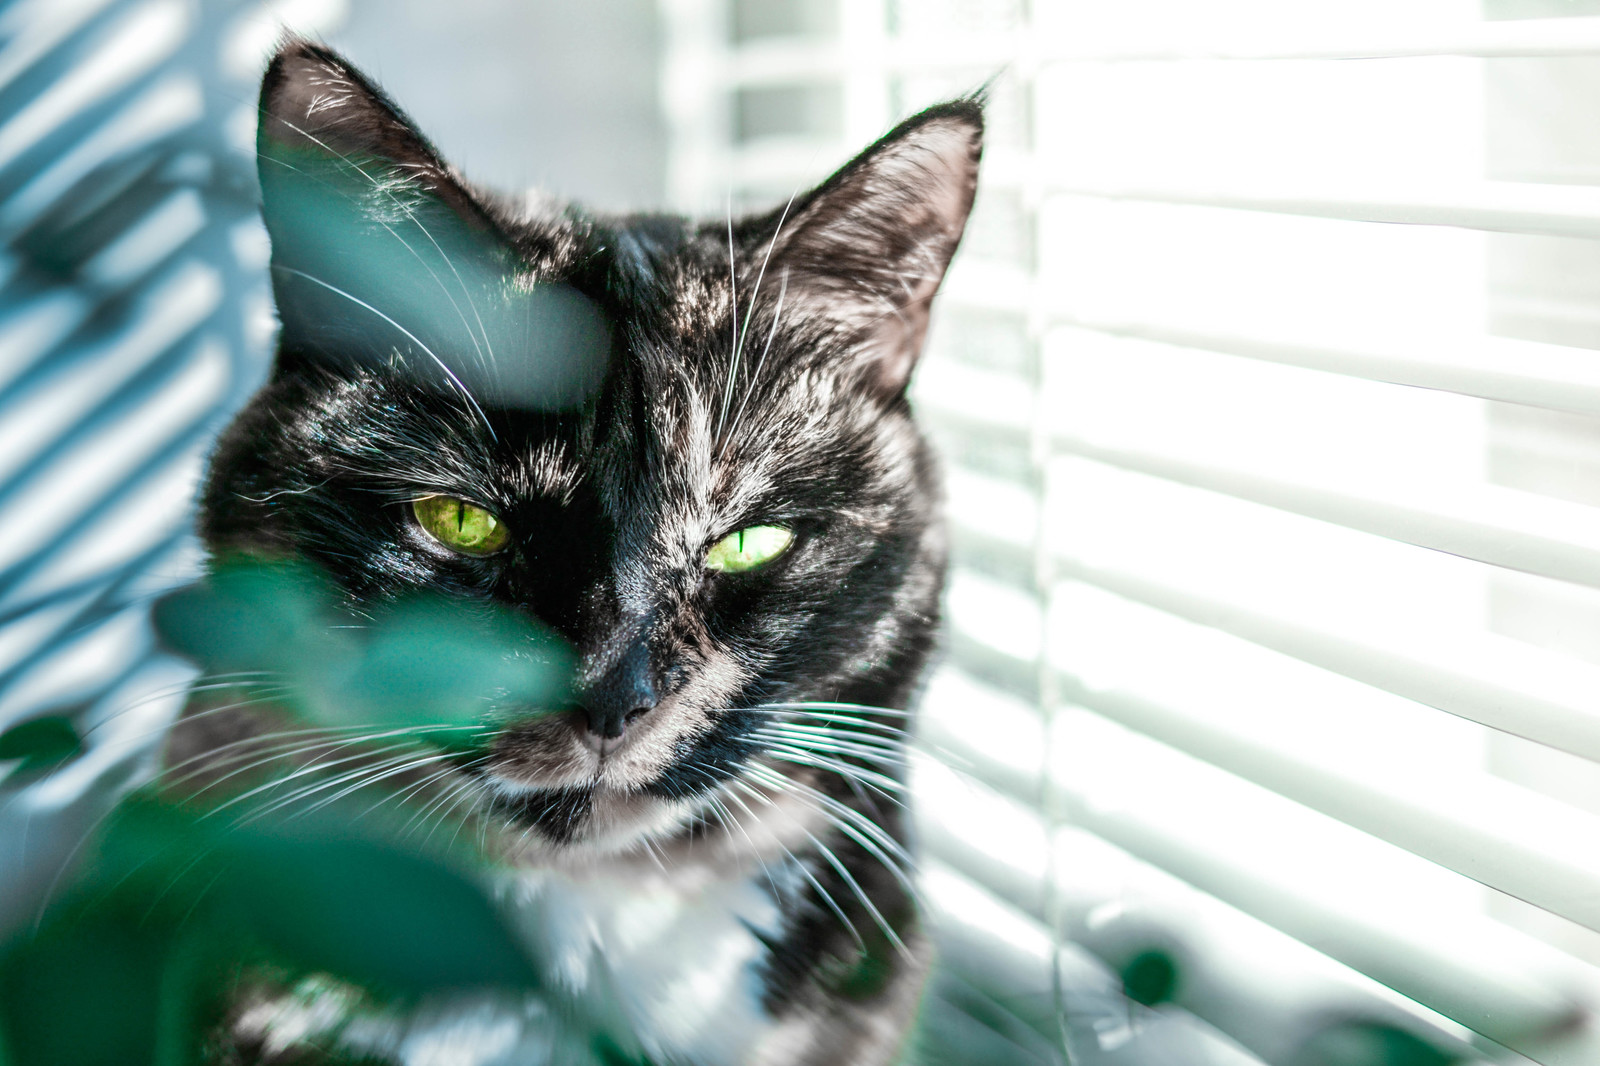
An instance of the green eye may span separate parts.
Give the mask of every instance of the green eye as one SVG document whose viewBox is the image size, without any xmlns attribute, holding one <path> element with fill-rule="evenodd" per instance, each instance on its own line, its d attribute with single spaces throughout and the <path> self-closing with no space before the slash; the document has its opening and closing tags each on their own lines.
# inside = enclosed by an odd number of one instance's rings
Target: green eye
<svg viewBox="0 0 1600 1066">
<path fill-rule="evenodd" d="M 712 546 L 707 555 L 705 564 L 708 569 L 723 572 L 740 572 L 752 570 L 771 562 L 786 551 L 794 540 L 793 532 L 783 527 L 762 525 L 749 527 L 728 535 Z"/>
<path fill-rule="evenodd" d="M 493 554 L 505 547 L 510 538 L 509 530 L 494 514 L 471 503 L 449 496 L 428 496 L 413 502 L 413 512 L 421 527 L 437 541 L 458 552 L 480 556 Z"/>
</svg>

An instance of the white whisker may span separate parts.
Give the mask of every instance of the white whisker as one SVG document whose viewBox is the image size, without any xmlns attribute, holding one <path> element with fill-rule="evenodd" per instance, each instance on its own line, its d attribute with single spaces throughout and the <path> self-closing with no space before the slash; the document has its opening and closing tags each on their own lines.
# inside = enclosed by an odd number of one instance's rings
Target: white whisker
<svg viewBox="0 0 1600 1066">
<path fill-rule="evenodd" d="M 815 891 L 823 904 L 831 911 L 849 933 L 860 950 L 866 950 L 865 941 L 844 911 L 817 879 L 804 862 L 797 857 L 784 845 L 784 850 L 790 857 L 796 868 Z M 776 806 L 772 799 L 745 781 L 735 777 L 729 783 L 769 806 Z M 748 812 L 753 813 L 743 802 L 735 800 Z"/>
<path fill-rule="evenodd" d="M 845 804 L 783 774 L 774 767 L 752 767 L 754 779 L 772 787 L 781 787 L 792 793 L 815 801 L 817 810 L 828 817 L 833 826 L 854 840 L 885 867 L 913 899 L 921 901 L 920 891 L 907 871 L 915 867 L 914 859 L 902 844 L 869 818 Z"/>
<path fill-rule="evenodd" d="M 492 345 L 470 291 L 453 262 L 434 236 L 410 208 L 395 195 L 390 185 L 380 181 L 349 156 L 336 150 L 320 138 L 280 117 L 279 121 L 341 160 L 368 181 L 374 189 L 385 196 L 427 237 L 453 274 L 477 322 L 483 341 L 482 346 L 461 309 L 443 282 L 417 251 L 392 227 L 380 219 L 374 219 L 409 251 L 432 277 L 461 320 L 477 353 L 480 363 L 484 363 L 484 348 L 488 348 L 488 367 L 496 365 Z M 323 184 L 330 184 L 280 160 L 271 160 L 303 174 Z"/>
<path fill-rule="evenodd" d="M 387 322 L 419 346 L 439 367 L 476 413 L 493 440 L 498 439 L 482 408 L 455 374 L 436 353 L 402 325 L 377 308 L 340 288 L 310 274 L 291 267 L 277 266 L 274 268 L 303 278 L 355 303 Z"/>
<path fill-rule="evenodd" d="M 767 248 L 751 294 L 743 325 L 738 331 L 716 435 L 721 438 L 731 400 L 738 367 L 753 315 L 764 275 L 787 216 L 799 191 L 798 187 L 791 195 L 781 213 Z M 730 216 L 730 255 L 732 250 L 731 214 Z M 735 321 L 737 324 L 737 310 L 735 305 Z"/>
<path fill-rule="evenodd" d="M 749 378 L 744 396 L 719 450 L 719 455 L 724 451 L 737 430 L 746 407 L 753 392 L 770 349 L 780 320 L 785 300 L 789 276 L 789 270 L 785 268 L 781 279 L 780 292 L 769 332 L 760 357 Z"/>
<path fill-rule="evenodd" d="M 732 330 L 730 348 L 729 377 L 724 393 L 724 399 L 715 436 L 720 439 L 733 384 L 733 376 L 737 365 L 740 340 L 738 310 L 737 267 L 731 209 L 731 188 L 729 189 L 727 204 L 727 225 L 730 271 L 730 320 Z"/>
</svg>

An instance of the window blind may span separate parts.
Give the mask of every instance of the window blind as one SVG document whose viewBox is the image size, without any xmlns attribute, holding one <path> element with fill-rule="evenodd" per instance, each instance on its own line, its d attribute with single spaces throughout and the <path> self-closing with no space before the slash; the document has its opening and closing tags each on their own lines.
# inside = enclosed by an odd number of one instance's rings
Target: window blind
<svg viewBox="0 0 1600 1066">
<path fill-rule="evenodd" d="M 312 30 L 338 17 L 336 4 L 271 5 L 167 0 L 20 0 L 0 6 L 0 522 L 0 729 L 43 714 L 71 716 L 84 741 L 84 757 L 37 781 L 7 782 L 0 804 L 0 932 L 27 921 L 172 713 L 192 670 L 153 649 L 147 617 L 149 598 L 194 576 L 198 555 L 189 529 L 201 457 L 222 416 L 242 401 L 261 377 L 272 325 L 266 287 L 266 239 L 257 217 L 253 170 L 254 80 L 285 19 Z"/>
<path fill-rule="evenodd" d="M 1078 1060 L 1143 1048 L 1148 1061 L 1302 1062 L 1319 1020 L 1341 1012 L 1381 1019 L 1473 1059 L 1551 1064 L 1600 1062 L 1600 853 L 1600 639 L 1600 497 L 1598 366 L 1583 279 L 1600 279 L 1600 140 L 1566 135 L 1597 117 L 1582 89 L 1600 73 L 1600 22 L 1586 9 L 1508 0 L 1329 5 L 1038 0 L 663 0 L 672 190 L 686 211 L 780 203 L 919 107 L 994 80 L 980 201 L 943 293 L 912 399 L 944 453 L 954 548 L 946 660 L 927 693 L 916 783 L 930 899 L 972 980 L 1047 994 Z M 1112 1008 L 1109 977 L 1152 946 L 1178 958 L 1176 1008 Z"/>
</svg>

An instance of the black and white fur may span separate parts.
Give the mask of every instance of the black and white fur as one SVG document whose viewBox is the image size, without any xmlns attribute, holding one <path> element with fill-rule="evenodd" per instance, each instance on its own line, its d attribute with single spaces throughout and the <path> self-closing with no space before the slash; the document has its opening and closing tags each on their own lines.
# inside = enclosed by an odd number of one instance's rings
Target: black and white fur
<svg viewBox="0 0 1600 1066">
<path fill-rule="evenodd" d="M 928 957 L 913 901 L 900 790 L 905 717 L 935 644 L 945 556 L 935 466 L 904 395 L 937 289 L 972 206 L 983 129 L 979 102 L 959 99 L 909 119 L 821 185 L 766 215 L 698 224 L 670 216 L 609 218 L 495 197 L 467 185 L 382 93 L 332 51 L 295 39 L 273 59 L 262 88 L 261 171 L 281 332 L 273 376 L 223 436 L 210 464 L 200 529 L 212 553 L 304 558 L 326 570 L 356 606 L 422 589 L 499 603 L 540 618 L 570 642 L 578 661 L 576 706 L 556 715 L 496 707 L 494 740 L 433 787 L 485 823 L 486 881 L 513 906 L 558 998 L 450 997 L 404 1012 L 376 1005 L 349 1018 L 328 1006 L 338 995 L 260 994 L 239 1005 L 231 1038 L 236 1061 L 297 1061 L 311 1043 L 411 1063 L 452 1046 L 452 1062 L 567 1062 L 558 1019 L 591 1012 L 635 1034 L 638 1051 L 657 1063 L 882 1063 L 895 1057 L 913 1014 Z M 417 529 L 408 502 L 431 493 L 467 498 L 497 513 L 514 532 L 511 548 L 487 559 L 450 553 Z M 785 556 L 752 573 L 708 573 L 706 549 L 731 530 L 779 523 L 797 534 Z M 192 767 L 214 745 L 271 728 L 249 707 L 180 722 L 168 759 Z M 627 720 L 619 738 L 594 723 Z"/>
</svg>

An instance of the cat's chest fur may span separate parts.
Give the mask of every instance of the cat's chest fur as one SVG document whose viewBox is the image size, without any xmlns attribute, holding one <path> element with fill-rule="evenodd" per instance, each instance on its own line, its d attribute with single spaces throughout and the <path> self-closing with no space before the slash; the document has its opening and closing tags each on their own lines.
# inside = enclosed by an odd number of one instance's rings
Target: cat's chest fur
<svg viewBox="0 0 1600 1066">
<path fill-rule="evenodd" d="M 517 929 L 532 954 L 542 961 L 550 986 L 570 996 L 574 1004 L 620 1021 L 641 1038 L 650 1057 L 710 1063 L 746 1063 L 773 1033 L 774 1019 L 763 1004 L 767 945 L 783 934 L 778 898 L 794 895 L 798 874 L 785 863 L 775 863 L 764 873 L 730 879 L 659 874 L 625 880 L 609 873 L 581 877 L 552 873 L 521 874 L 507 885 Z"/>
</svg>

